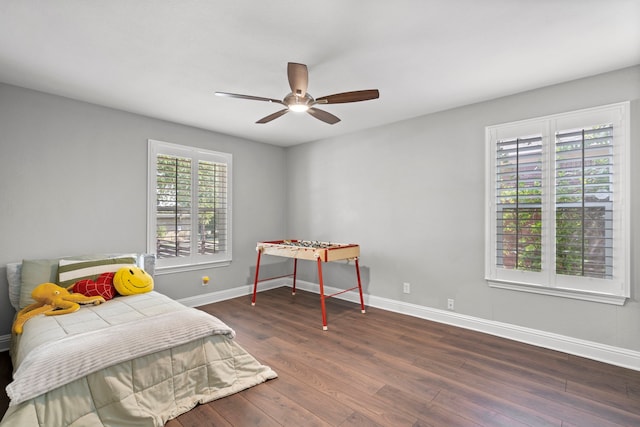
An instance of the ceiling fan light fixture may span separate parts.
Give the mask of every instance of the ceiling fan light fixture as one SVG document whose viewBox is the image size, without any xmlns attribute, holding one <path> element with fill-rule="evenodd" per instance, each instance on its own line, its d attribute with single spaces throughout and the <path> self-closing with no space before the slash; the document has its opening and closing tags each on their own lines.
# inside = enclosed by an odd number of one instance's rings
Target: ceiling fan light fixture
<svg viewBox="0 0 640 427">
<path fill-rule="evenodd" d="M 292 104 L 288 106 L 289 109 L 294 112 L 305 112 L 309 109 L 309 105 L 305 104 Z"/>
<path fill-rule="evenodd" d="M 283 103 L 287 106 L 290 111 L 297 112 L 305 112 L 313 105 L 314 101 L 312 97 L 307 93 L 304 96 L 300 96 L 292 92 L 290 93 L 284 98 Z"/>
</svg>

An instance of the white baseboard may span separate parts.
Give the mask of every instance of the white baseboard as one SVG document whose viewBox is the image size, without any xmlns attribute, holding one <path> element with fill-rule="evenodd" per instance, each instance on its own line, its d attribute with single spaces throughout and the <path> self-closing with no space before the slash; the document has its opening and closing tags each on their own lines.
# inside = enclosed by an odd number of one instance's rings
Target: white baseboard
<svg viewBox="0 0 640 427">
<path fill-rule="evenodd" d="M 195 307 L 226 300 L 251 294 L 253 290 L 253 284 L 238 287 L 226 290 L 216 291 L 209 293 L 181 299 L 178 299 L 179 302 L 190 307 Z M 273 279 L 260 282 L 258 290 L 260 292 L 285 286 L 290 286 L 290 283 L 282 279 Z"/>
<path fill-rule="evenodd" d="M 622 367 L 640 371 L 640 352 L 538 330 L 500 322 L 474 317 L 453 312 L 370 295 L 364 295 L 365 305 L 407 315 L 489 334 L 533 345 L 595 360 Z M 312 283 L 298 280 L 296 282 L 296 288 L 310 292 L 319 293 L 319 285 Z M 355 290 L 341 294 L 335 297 L 359 304 L 359 295 Z M 339 291 L 341 289 L 325 286 L 325 294 L 331 294 Z M 290 278 L 287 286 L 292 286 Z"/>
</svg>

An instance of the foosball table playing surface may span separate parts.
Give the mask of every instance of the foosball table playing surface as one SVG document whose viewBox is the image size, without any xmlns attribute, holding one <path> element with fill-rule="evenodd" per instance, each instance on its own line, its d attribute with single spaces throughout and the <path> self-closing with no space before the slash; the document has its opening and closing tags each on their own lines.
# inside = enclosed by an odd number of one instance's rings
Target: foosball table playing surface
<svg viewBox="0 0 640 427">
<path fill-rule="evenodd" d="M 279 277 L 293 277 L 292 294 L 295 295 L 296 287 L 297 263 L 298 259 L 316 261 L 317 264 L 323 327 L 323 331 L 328 329 L 325 299 L 347 292 L 358 289 L 360 298 L 361 312 L 365 314 L 365 310 L 359 266 L 360 247 L 356 244 L 347 244 L 302 240 L 279 240 L 258 242 L 256 247 L 257 259 L 253 294 L 252 299 L 252 306 L 256 304 L 258 282 L 271 279 L 259 279 L 259 268 L 262 255 L 266 255 L 293 258 L 293 274 Z M 357 286 L 328 295 L 324 294 L 324 283 L 322 273 L 322 262 L 342 261 L 340 260 L 354 261 L 357 279 Z"/>
</svg>

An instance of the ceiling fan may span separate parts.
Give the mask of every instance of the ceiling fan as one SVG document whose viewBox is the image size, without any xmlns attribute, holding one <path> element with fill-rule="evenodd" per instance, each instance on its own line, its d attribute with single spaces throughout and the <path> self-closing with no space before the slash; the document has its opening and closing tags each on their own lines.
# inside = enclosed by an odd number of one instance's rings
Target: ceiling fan
<svg viewBox="0 0 640 427">
<path fill-rule="evenodd" d="M 306 65 L 302 64 L 289 62 L 287 68 L 288 79 L 291 90 L 282 100 L 254 96 L 223 92 L 215 92 L 215 95 L 244 99 L 269 102 L 280 104 L 286 107 L 259 120 L 255 123 L 264 124 L 284 115 L 290 111 L 299 112 L 306 112 L 317 119 L 332 125 L 340 121 L 340 119 L 334 115 L 321 109 L 315 108 L 315 105 L 346 103 L 370 100 L 379 98 L 379 91 L 376 89 L 345 92 L 321 97 L 315 99 L 307 92 L 308 80 L 308 70 Z"/>
</svg>

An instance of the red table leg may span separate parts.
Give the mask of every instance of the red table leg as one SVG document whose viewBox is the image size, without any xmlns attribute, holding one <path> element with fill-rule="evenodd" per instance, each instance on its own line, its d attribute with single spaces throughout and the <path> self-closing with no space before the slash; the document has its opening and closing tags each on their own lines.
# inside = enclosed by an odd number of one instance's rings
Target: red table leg
<svg viewBox="0 0 640 427">
<path fill-rule="evenodd" d="M 319 282 L 320 292 L 321 308 L 322 314 L 323 330 L 328 330 L 327 321 L 325 302 L 324 290 L 321 263 L 322 265 L 322 261 L 318 256 L 317 262 L 318 268 Z"/>
<path fill-rule="evenodd" d="M 296 293 L 296 284 L 297 266 L 297 258 L 294 258 L 294 263 L 293 278 L 293 282 L 292 295 L 295 295 Z"/>
<path fill-rule="evenodd" d="M 252 306 L 255 306 L 256 300 L 257 289 L 259 274 L 259 269 L 262 251 L 259 249 L 256 251 L 258 252 L 257 259 L 255 277 L 253 294 L 252 299 L 252 303 L 251 301 Z"/>
<path fill-rule="evenodd" d="M 355 265 L 357 276 L 359 292 L 360 299 L 361 305 L 361 312 L 364 313 L 366 312 L 364 302 L 362 289 L 360 272 L 359 267 L 359 263 L 358 258 L 355 258 Z"/>
</svg>

